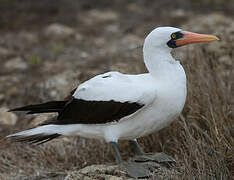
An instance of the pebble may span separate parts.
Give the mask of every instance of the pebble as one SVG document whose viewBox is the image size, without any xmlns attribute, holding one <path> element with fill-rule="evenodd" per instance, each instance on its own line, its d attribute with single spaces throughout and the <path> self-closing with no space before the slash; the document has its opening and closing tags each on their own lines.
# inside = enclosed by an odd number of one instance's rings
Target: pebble
<svg viewBox="0 0 234 180">
<path fill-rule="evenodd" d="M 1 47 L 0 48 L 0 55 L 1 57 L 8 56 L 12 53 L 11 51 L 5 48 Z"/>
<path fill-rule="evenodd" d="M 94 10 L 89 11 L 89 16 L 97 20 L 102 21 L 111 21 L 116 20 L 120 17 L 119 16 L 116 12 L 110 10 L 104 11 L 94 9 Z"/>
<path fill-rule="evenodd" d="M 109 10 L 102 11 L 100 10 L 95 9 L 88 11 L 86 17 L 87 18 L 82 18 L 82 19 L 78 16 L 79 19 L 84 23 L 88 25 L 93 25 L 93 24 L 109 22 L 113 21 L 117 21 L 119 18 L 119 14 L 116 13 L 116 12 Z"/>
<path fill-rule="evenodd" d="M 24 70 L 28 68 L 28 64 L 27 63 L 23 61 L 21 57 L 16 57 L 14 58 L 9 60 L 5 63 L 4 67 L 8 69 L 9 70 Z"/>
<path fill-rule="evenodd" d="M 74 34 L 75 30 L 70 27 L 66 26 L 62 24 L 54 23 L 56 24 L 52 24 L 46 27 L 44 31 L 46 36 L 50 37 L 61 38 L 65 38 L 70 36 Z"/>
</svg>

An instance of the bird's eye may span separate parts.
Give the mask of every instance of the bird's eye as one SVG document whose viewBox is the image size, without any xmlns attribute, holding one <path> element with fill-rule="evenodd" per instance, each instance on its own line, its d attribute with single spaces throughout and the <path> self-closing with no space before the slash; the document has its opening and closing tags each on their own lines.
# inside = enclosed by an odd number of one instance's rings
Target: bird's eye
<svg viewBox="0 0 234 180">
<path fill-rule="evenodd" d="M 176 38 L 176 34 L 174 32 L 171 36 L 172 39 L 175 39 Z"/>
</svg>

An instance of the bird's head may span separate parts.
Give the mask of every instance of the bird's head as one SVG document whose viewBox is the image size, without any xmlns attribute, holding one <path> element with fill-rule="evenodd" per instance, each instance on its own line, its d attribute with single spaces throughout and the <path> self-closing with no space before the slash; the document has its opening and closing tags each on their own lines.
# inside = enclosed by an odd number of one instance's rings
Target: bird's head
<svg viewBox="0 0 234 180">
<path fill-rule="evenodd" d="M 184 45 L 189 44 L 203 42 L 209 42 L 219 40 L 216 36 L 210 35 L 201 34 L 184 31 L 180 29 L 172 27 L 159 27 L 155 29 L 146 37 L 145 41 L 144 46 L 149 46 L 153 48 L 164 48 L 168 49 L 180 47 Z"/>
</svg>

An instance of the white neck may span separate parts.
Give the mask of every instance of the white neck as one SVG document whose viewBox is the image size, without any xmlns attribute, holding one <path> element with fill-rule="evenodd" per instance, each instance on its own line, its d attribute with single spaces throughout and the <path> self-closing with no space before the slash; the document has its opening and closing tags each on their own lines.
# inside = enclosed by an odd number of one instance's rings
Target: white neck
<svg viewBox="0 0 234 180">
<path fill-rule="evenodd" d="M 172 58 L 170 51 L 172 50 L 169 48 L 163 47 L 159 48 L 161 47 L 146 46 L 148 45 L 146 43 L 143 48 L 143 52 L 144 60 L 146 66 L 150 74 L 151 74 L 155 77 L 164 76 L 164 77 L 172 73 L 167 73 L 174 71 L 176 62 L 173 57 Z"/>
</svg>

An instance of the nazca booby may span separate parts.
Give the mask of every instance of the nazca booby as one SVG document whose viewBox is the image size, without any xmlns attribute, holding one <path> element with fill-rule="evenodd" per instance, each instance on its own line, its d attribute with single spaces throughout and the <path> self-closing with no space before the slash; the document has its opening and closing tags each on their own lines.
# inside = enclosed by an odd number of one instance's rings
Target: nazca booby
<svg viewBox="0 0 234 180">
<path fill-rule="evenodd" d="M 34 128 L 6 136 L 9 138 L 18 141 L 39 144 L 44 143 L 60 136 L 79 136 L 91 138 L 103 139 L 112 145 L 117 161 L 126 168 L 130 176 L 135 177 L 142 177 L 146 176 L 148 172 L 143 168 L 139 168 L 139 166 L 132 166 L 124 162 L 121 158 L 117 145 L 118 139 L 130 140 L 134 146 L 137 153 L 141 155 L 144 154 L 137 143 L 136 139 L 161 129 L 169 125 L 181 112 L 184 106 L 187 92 L 186 83 L 186 75 L 182 66 L 179 61 L 175 60 L 170 53 L 172 49 L 191 43 L 208 42 L 218 40 L 217 36 L 193 33 L 172 27 L 158 27 L 151 32 L 145 39 L 143 47 L 143 55 L 145 64 L 148 70 L 148 73 L 133 75 L 116 72 L 108 72 L 94 77 L 78 86 L 69 99 L 61 101 L 52 101 L 41 104 L 24 106 L 24 107 L 13 109 L 10 111 L 27 111 L 27 114 L 43 113 L 58 112 L 57 116 L 44 122 L 38 126 Z"/>
</svg>

